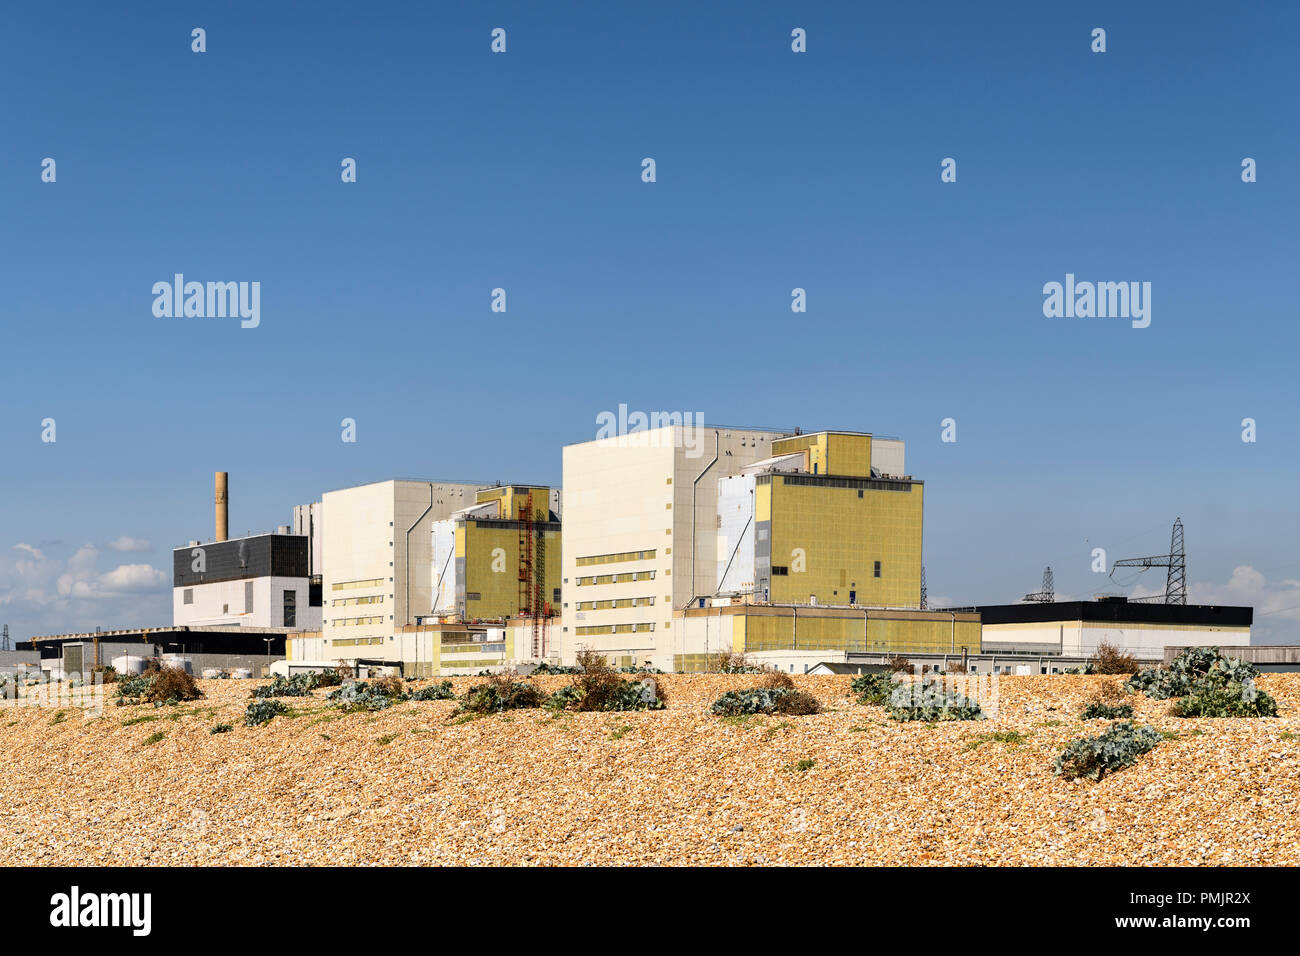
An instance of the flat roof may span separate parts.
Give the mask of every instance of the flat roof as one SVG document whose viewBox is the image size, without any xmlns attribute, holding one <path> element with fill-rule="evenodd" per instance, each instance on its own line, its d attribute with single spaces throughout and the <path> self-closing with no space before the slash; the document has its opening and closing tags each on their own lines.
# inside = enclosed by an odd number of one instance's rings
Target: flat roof
<svg viewBox="0 0 1300 956">
<path fill-rule="evenodd" d="M 203 626 L 165 626 L 141 628 L 108 630 L 96 632 L 76 632 L 52 635 L 34 636 L 29 639 L 32 643 L 46 641 L 63 642 L 100 640 L 112 642 L 120 638 L 142 638 L 175 634 L 200 635 L 271 635 L 278 636 L 302 634 L 301 629 L 278 627 L 267 627 L 228 625 L 207 625 Z"/>
<path fill-rule="evenodd" d="M 1040 602 L 979 606 L 975 608 L 981 615 L 984 625 L 1023 623 L 1078 622 L 1152 624 L 1213 625 L 1228 627 L 1250 627 L 1253 619 L 1253 607 L 1202 605 L 1178 605 L 1112 600 Z"/>
</svg>

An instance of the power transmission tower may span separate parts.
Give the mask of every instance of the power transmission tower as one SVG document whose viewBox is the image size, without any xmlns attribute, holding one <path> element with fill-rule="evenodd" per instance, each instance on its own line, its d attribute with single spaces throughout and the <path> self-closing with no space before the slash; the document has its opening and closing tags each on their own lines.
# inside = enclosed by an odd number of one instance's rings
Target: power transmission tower
<svg viewBox="0 0 1300 956">
<path fill-rule="evenodd" d="M 925 571 L 925 567 L 921 566 L 920 589 L 920 609 L 924 610 L 928 609 L 928 595 Z"/>
<path fill-rule="evenodd" d="M 6 623 L 0 633 L 0 650 L 7 651 L 11 650 L 8 625 Z"/>
<path fill-rule="evenodd" d="M 1025 602 L 1048 603 L 1054 602 L 1054 575 L 1051 567 L 1047 566 L 1044 571 L 1040 591 L 1027 594 L 1022 598 Z"/>
<path fill-rule="evenodd" d="M 1115 569 L 1122 567 L 1135 567 L 1143 570 L 1154 567 L 1164 567 L 1168 569 L 1165 594 L 1129 599 L 1136 602 L 1186 605 L 1186 561 L 1183 525 L 1179 516 L 1174 522 L 1171 534 L 1170 554 L 1128 559 L 1123 559 L 1114 563 L 1111 573 L 1112 581 Z"/>
</svg>

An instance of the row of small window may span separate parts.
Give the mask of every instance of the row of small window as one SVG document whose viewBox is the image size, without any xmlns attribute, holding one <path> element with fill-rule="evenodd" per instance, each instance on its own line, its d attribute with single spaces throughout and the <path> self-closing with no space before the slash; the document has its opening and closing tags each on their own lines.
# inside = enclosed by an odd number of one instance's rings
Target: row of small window
<svg viewBox="0 0 1300 956">
<path fill-rule="evenodd" d="M 655 605 L 655 599 L 652 595 L 647 597 L 629 598 L 595 601 L 577 602 L 576 609 L 580 611 L 651 606 Z"/>
<path fill-rule="evenodd" d="M 334 619 L 330 622 L 332 626 L 339 627 L 368 625 L 371 624 L 380 624 L 384 622 L 384 616 L 376 616 Z"/>
<path fill-rule="evenodd" d="M 379 645 L 384 643 L 384 637 L 363 637 L 359 638 L 333 639 L 327 642 L 335 647 L 346 646 Z"/>
<path fill-rule="evenodd" d="M 340 606 L 359 605 L 378 604 L 383 603 L 384 599 L 382 595 L 367 596 L 339 599 L 335 599 L 330 603 L 336 607 Z"/>
<path fill-rule="evenodd" d="M 357 580 L 340 582 L 336 582 L 331 585 L 331 590 L 346 590 L 370 587 L 376 587 L 380 586 L 384 583 L 382 578 L 378 579 Z"/>
<path fill-rule="evenodd" d="M 590 626 L 580 626 L 575 628 L 576 634 L 581 635 L 588 635 L 643 632 L 655 630 L 655 623 L 650 623 Z"/>
<path fill-rule="evenodd" d="M 576 559 L 577 566 L 581 567 L 602 564 L 629 561 L 655 559 L 657 550 L 644 550 L 580 557 Z"/>
<path fill-rule="evenodd" d="M 629 582 L 649 580 L 654 580 L 657 572 L 649 569 L 649 571 L 627 572 L 623 573 L 581 577 L 576 579 L 576 585 L 582 586 Z"/>
<path fill-rule="evenodd" d="M 857 488 L 859 492 L 858 497 L 863 497 L 862 490 L 866 489 L 902 492 L 912 492 L 912 482 L 881 479 L 834 478 L 826 476 L 786 475 L 781 477 L 783 484 L 791 486 L 808 486 L 846 488 L 850 489 Z M 764 479 L 770 480 L 772 476 L 759 476 L 759 484 L 766 483 Z"/>
<path fill-rule="evenodd" d="M 788 566 L 775 566 L 774 564 L 771 568 L 771 574 L 774 576 L 788 576 L 789 572 Z M 875 561 L 873 575 L 876 578 L 882 578 L 882 561 Z"/>
<path fill-rule="evenodd" d="M 440 656 L 488 653 L 504 653 L 506 649 L 505 643 L 496 643 L 492 644 L 440 644 Z"/>
</svg>

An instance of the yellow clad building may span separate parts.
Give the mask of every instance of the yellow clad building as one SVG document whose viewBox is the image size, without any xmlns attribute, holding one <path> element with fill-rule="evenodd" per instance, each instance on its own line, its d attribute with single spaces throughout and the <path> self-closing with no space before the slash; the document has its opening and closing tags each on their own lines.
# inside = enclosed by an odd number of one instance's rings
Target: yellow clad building
<svg viewBox="0 0 1300 956">
<path fill-rule="evenodd" d="M 474 504 L 433 525 L 433 616 L 452 617 L 459 621 L 503 620 L 529 611 L 546 617 L 559 611 L 561 573 L 559 516 L 551 507 L 556 495 L 549 487 L 534 485 L 511 485 L 478 490 Z"/>
<path fill-rule="evenodd" d="M 871 434 L 823 431 L 772 442 L 773 456 L 718 482 L 718 595 L 766 603 L 858 605 L 899 608 L 920 608 L 924 484 L 903 474 L 901 442 L 878 439 L 881 454 L 876 455 Z"/>
</svg>

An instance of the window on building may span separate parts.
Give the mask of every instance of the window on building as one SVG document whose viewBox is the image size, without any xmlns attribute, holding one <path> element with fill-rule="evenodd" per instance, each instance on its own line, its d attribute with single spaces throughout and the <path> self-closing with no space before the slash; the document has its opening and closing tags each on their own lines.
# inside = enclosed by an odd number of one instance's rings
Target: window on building
<svg viewBox="0 0 1300 956">
<path fill-rule="evenodd" d="M 874 561 L 874 577 L 879 579 L 882 575 L 882 570 L 881 561 Z"/>
<path fill-rule="evenodd" d="M 296 627 L 296 590 L 285 590 L 283 593 L 283 626 L 288 627 Z"/>
<path fill-rule="evenodd" d="M 245 612 L 250 614 L 254 611 L 253 585 L 252 581 L 244 583 L 244 606 Z"/>
<path fill-rule="evenodd" d="M 183 596 L 183 604 L 188 605 L 193 605 L 193 588 L 184 589 Z"/>
</svg>

